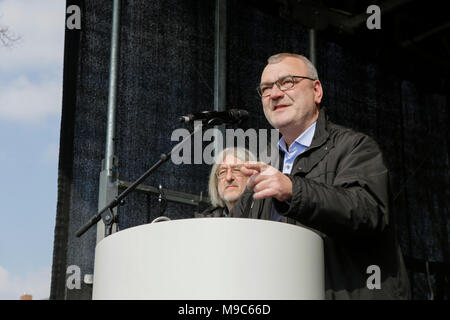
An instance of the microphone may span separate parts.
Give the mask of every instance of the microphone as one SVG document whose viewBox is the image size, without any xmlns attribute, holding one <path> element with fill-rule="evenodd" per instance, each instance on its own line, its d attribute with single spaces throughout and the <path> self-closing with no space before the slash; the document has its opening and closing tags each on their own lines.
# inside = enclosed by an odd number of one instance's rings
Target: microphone
<svg viewBox="0 0 450 320">
<path fill-rule="evenodd" d="M 203 111 L 198 113 L 190 114 L 183 116 L 179 117 L 179 122 L 184 123 L 189 123 L 196 120 L 208 121 L 212 119 L 216 119 L 221 123 L 232 123 L 237 122 L 248 119 L 248 111 L 241 109 L 231 109 L 226 111 Z M 219 124 L 218 122 L 214 124 Z"/>
</svg>

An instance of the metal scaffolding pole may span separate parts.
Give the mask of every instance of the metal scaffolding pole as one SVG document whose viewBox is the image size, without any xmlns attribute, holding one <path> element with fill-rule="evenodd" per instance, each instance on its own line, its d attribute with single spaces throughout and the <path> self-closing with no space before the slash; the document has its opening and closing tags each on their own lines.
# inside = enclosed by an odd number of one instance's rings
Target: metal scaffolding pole
<svg viewBox="0 0 450 320">
<path fill-rule="evenodd" d="M 112 156 L 114 156 L 115 149 L 114 147 L 116 120 L 117 83 L 119 46 L 120 12 L 120 0 L 114 0 L 113 7 L 113 15 L 112 26 L 111 41 L 110 64 L 109 89 L 107 123 L 105 159 L 105 168 L 108 172 L 108 176 L 112 176 L 113 165 Z"/>
<path fill-rule="evenodd" d="M 100 175 L 98 208 L 101 209 L 118 195 L 117 170 L 117 159 L 115 156 L 115 138 L 117 99 L 117 83 L 119 59 L 120 15 L 120 0 L 113 0 L 113 14 L 112 21 L 110 62 L 108 107 L 107 114 L 106 143 L 105 150 L 105 157 L 103 163 L 103 169 Z M 105 225 L 101 219 L 97 224 L 97 243 L 105 237 Z M 117 226 L 115 223 L 112 228 L 113 232 L 117 231 Z M 113 209 L 114 217 L 117 213 L 117 208 Z"/>
<path fill-rule="evenodd" d="M 310 52 L 309 56 L 310 60 L 315 67 L 316 65 L 316 33 L 315 29 L 311 28 L 309 31 L 309 38 Z"/>
<path fill-rule="evenodd" d="M 215 19 L 215 53 L 214 76 L 214 111 L 225 111 L 226 107 L 226 45 L 227 13 L 227 0 L 216 0 Z M 221 137 L 215 136 L 214 139 L 214 146 L 217 156 L 217 150 L 222 150 L 225 141 L 222 141 L 222 137 L 225 137 L 225 125 L 215 127 L 219 129 L 222 135 Z"/>
</svg>

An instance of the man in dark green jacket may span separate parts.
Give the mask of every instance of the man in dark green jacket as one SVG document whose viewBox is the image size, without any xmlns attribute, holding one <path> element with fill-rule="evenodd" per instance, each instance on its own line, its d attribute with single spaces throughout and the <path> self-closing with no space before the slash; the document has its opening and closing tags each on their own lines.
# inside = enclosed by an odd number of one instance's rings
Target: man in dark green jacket
<svg viewBox="0 0 450 320">
<path fill-rule="evenodd" d="M 320 234 L 324 242 L 326 299 L 410 299 L 409 283 L 401 252 L 395 234 L 394 221 L 390 207 L 389 173 L 384 163 L 381 151 L 375 141 L 368 136 L 332 123 L 328 120 L 324 108 L 320 108 L 323 91 L 314 66 L 303 56 L 291 54 L 280 54 L 270 57 L 261 77 L 261 82 L 257 90 L 261 97 L 265 116 L 271 125 L 283 135 L 279 143 L 281 159 L 279 169 L 261 162 L 244 164 L 241 171 L 248 176 L 247 189 L 233 208 L 231 216 L 271 220 L 292 223 L 311 229 Z"/>
</svg>

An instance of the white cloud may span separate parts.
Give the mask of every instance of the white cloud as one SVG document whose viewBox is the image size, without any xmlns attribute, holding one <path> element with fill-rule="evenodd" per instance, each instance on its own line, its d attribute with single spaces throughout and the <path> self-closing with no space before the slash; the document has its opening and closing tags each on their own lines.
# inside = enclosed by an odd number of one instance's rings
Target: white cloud
<svg viewBox="0 0 450 320">
<path fill-rule="evenodd" d="M 37 1 L 21 0 L 0 0 L 0 25 L 7 27 L 14 36 L 21 36 L 20 40 L 10 47 L 0 46 L 0 120 L 11 120 L 15 122 L 40 123 L 51 115 L 60 115 L 62 102 L 62 81 L 65 23 L 65 1 L 57 0 L 41 0 Z"/>
<path fill-rule="evenodd" d="M 0 265 L 0 300 L 16 300 L 21 298 L 19 297 L 25 293 L 32 295 L 34 300 L 49 299 L 50 292 L 51 272 L 51 268 L 47 267 L 27 274 L 23 276 L 12 275 L 10 272 Z"/>
<path fill-rule="evenodd" d="M 43 70 L 57 72 L 62 71 L 64 34 L 65 26 L 65 1 L 57 0 L 41 0 L 37 1 L 21 0 L 0 0 L 0 25 L 7 27 L 13 35 L 18 35 L 22 39 L 9 48 L 0 47 L 0 74 L 3 76 L 12 72 L 15 73 L 25 70 Z"/>
<path fill-rule="evenodd" d="M 24 76 L 18 76 L 17 78 L 8 83 L 0 83 L 0 119 L 6 120 L 21 121 L 28 123 L 40 123 L 49 116 L 56 115 L 60 115 L 62 103 L 62 91 L 61 84 L 54 80 L 48 80 L 34 83 Z"/>
</svg>

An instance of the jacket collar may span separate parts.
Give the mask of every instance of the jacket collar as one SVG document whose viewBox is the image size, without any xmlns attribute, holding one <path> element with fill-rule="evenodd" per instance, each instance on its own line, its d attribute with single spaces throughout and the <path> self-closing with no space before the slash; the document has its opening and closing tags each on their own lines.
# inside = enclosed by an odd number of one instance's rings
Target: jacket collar
<svg viewBox="0 0 450 320">
<path fill-rule="evenodd" d="M 319 114 L 313 139 L 311 144 L 310 149 L 321 146 L 327 139 L 329 136 L 327 122 L 328 124 L 328 117 L 326 113 L 326 109 L 325 107 L 321 107 L 319 111 Z"/>
<path fill-rule="evenodd" d="M 321 107 L 319 111 L 319 115 L 317 121 L 314 136 L 312 141 L 310 147 L 305 150 L 300 156 L 298 156 L 294 162 L 294 167 L 297 167 L 297 169 L 292 168 L 294 172 L 302 172 L 307 173 L 327 154 L 329 149 L 327 145 L 325 148 L 320 149 L 309 157 L 308 156 L 309 160 L 305 159 L 309 153 L 325 144 L 327 141 L 329 136 L 328 127 L 328 118 L 325 107 Z M 278 169 L 282 172 L 284 160 L 284 152 L 280 149 L 278 149 L 279 153 L 279 165 Z"/>
<path fill-rule="evenodd" d="M 329 138 L 328 123 L 328 118 L 326 114 L 326 110 L 324 107 L 320 107 L 319 116 L 317 121 L 315 133 L 310 147 L 304 151 L 301 155 L 296 158 L 294 162 L 294 166 L 291 173 L 294 174 L 300 172 L 306 174 L 310 172 L 326 155 L 330 149 L 332 144 Z"/>
</svg>

